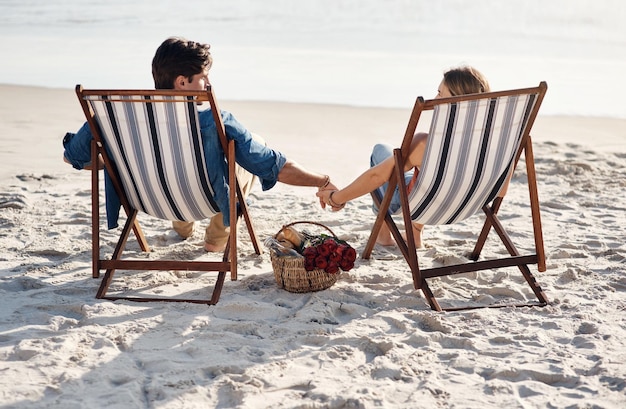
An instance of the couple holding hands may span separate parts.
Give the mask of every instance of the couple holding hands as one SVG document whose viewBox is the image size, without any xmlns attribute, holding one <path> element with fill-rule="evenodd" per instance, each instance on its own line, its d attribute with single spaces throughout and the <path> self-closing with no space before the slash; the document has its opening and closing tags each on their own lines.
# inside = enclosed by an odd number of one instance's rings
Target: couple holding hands
<svg viewBox="0 0 626 409">
<path fill-rule="evenodd" d="M 317 196 L 322 207 L 329 206 L 334 211 L 340 211 L 349 201 L 378 189 L 384 194 L 394 166 L 393 147 L 386 144 L 375 144 L 370 160 L 371 167 L 342 189 L 338 189 L 331 181 L 329 176 L 306 169 L 277 150 L 269 148 L 262 138 L 250 132 L 228 112 L 222 111 L 227 139 L 235 140 L 236 152 L 237 174 L 244 196 L 248 194 L 254 181 L 258 178 L 263 190 L 269 190 L 278 182 L 292 185 L 318 187 Z M 179 37 L 172 37 L 164 41 L 157 50 L 152 61 L 152 73 L 156 89 L 193 90 L 204 90 L 209 84 L 208 76 L 212 63 L 210 45 L 187 40 Z M 465 66 L 446 71 L 438 87 L 437 98 L 490 91 L 488 83 L 482 74 L 472 67 Z M 86 123 L 76 134 L 68 133 L 64 139 L 64 160 L 77 169 L 90 168 L 92 135 Z M 225 248 L 229 232 L 227 210 L 212 217 L 205 231 L 204 248 L 210 252 L 220 252 Z M 420 169 L 428 135 L 424 133 L 416 133 L 413 138 L 409 157 L 406 162 L 404 187 L 410 190 Z M 214 145 L 218 137 L 210 110 L 199 111 L 202 140 L 205 151 Z M 212 185 L 220 210 L 228 209 L 228 186 L 212 180 Z M 181 237 L 188 238 L 193 234 L 194 222 L 174 221 L 173 228 Z M 382 245 L 393 245 L 394 241 L 384 223 L 376 241 Z M 416 247 L 422 247 L 422 224 L 412 223 Z M 400 207 L 399 194 L 396 190 L 390 208 L 392 212 Z M 207 160 L 207 169 L 210 175 L 221 163 Z M 110 228 L 118 224 L 108 215 Z"/>
</svg>

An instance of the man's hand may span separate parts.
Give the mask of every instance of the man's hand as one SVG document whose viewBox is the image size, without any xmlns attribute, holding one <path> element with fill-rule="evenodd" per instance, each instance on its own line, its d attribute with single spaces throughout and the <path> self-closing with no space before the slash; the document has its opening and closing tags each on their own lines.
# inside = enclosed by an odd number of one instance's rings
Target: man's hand
<svg viewBox="0 0 626 409">
<path fill-rule="evenodd" d="M 316 195 L 319 199 L 321 207 L 325 209 L 327 205 L 331 206 L 332 211 L 339 211 L 345 207 L 345 203 L 341 204 L 334 203 L 331 198 L 331 195 L 335 192 L 339 190 L 334 184 L 330 183 L 325 187 L 319 189 Z"/>
</svg>

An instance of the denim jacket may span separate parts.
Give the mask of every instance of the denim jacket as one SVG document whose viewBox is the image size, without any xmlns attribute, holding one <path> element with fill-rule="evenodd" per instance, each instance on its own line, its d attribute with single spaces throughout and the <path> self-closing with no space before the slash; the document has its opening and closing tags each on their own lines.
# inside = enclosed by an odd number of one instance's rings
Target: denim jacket
<svg viewBox="0 0 626 409">
<path fill-rule="evenodd" d="M 230 113 L 222 110 L 222 116 L 225 128 L 227 139 L 235 141 L 235 154 L 236 162 L 242 167 L 259 178 L 263 190 L 269 190 L 275 185 L 278 179 L 278 174 L 286 162 L 286 158 L 282 153 L 269 148 L 253 139 L 249 131 Z M 207 168 L 211 185 L 215 194 L 215 199 L 222 213 L 225 227 L 229 225 L 229 190 L 227 174 L 227 166 L 214 121 L 211 110 L 199 111 L 199 118 L 202 140 Z M 65 158 L 77 169 L 82 169 L 91 163 L 91 145 L 92 135 L 86 122 L 75 134 L 68 133 L 63 140 Z M 109 176 L 105 169 L 105 188 L 107 223 L 109 229 L 117 227 L 121 203 L 114 189 Z"/>
</svg>

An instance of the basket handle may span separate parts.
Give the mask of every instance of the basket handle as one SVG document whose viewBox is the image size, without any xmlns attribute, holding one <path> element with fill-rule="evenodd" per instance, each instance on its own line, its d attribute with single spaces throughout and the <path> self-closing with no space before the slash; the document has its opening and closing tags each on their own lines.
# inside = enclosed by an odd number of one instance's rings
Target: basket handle
<svg viewBox="0 0 626 409">
<path fill-rule="evenodd" d="M 316 225 L 325 229 L 329 232 L 330 232 L 333 237 L 337 238 L 336 234 L 328 227 L 320 223 L 315 222 L 311 221 L 296 221 L 283 226 L 276 234 L 274 237 L 275 239 L 281 231 L 286 228 L 297 224 L 311 224 Z"/>
</svg>

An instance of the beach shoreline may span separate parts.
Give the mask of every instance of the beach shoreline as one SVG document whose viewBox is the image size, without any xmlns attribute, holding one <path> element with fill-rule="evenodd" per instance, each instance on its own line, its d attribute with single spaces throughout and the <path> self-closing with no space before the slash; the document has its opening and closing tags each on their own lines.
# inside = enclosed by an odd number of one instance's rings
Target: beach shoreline
<svg viewBox="0 0 626 409">
<path fill-rule="evenodd" d="M 328 173 L 341 185 L 346 184 L 369 166 L 369 157 L 373 144 L 381 142 L 400 144 L 412 107 L 400 108 L 362 107 L 327 104 L 257 101 L 238 101 L 220 100 L 217 92 L 220 109 L 229 111 L 250 130 L 263 136 L 270 146 L 283 152 L 306 167 Z M 62 139 L 66 132 L 76 132 L 85 120 L 73 90 L 63 89 L 0 84 L 0 161 L 3 165 L 0 171 L 0 180 L 5 180 L 17 174 L 30 172 L 28 164 L 35 163 L 34 171 L 44 170 L 51 173 L 63 173 L 72 169 L 62 161 Z M 580 145 L 587 149 L 605 152 L 626 152 L 626 119 L 597 117 L 545 116 L 539 114 L 532 135 L 535 140 Z M 350 149 L 350 165 L 346 166 L 344 155 L 332 156 L 344 149 Z"/>
</svg>

